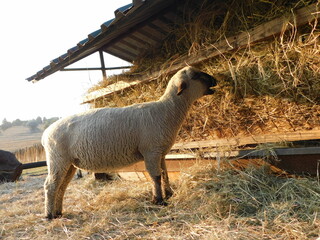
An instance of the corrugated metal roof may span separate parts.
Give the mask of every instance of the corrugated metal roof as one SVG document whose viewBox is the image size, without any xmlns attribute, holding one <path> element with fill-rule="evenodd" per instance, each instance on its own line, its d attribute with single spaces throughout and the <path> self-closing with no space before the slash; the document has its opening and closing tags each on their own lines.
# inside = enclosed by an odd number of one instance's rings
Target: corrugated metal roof
<svg viewBox="0 0 320 240">
<path fill-rule="evenodd" d="M 159 46 L 162 42 L 169 34 L 172 29 L 173 25 L 181 19 L 177 6 L 178 0 L 134 0 L 129 4 L 119 8 L 115 12 L 115 18 L 107 21 L 102 24 L 99 29 L 89 34 L 88 37 L 82 40 L 75 46 L 71 48 L 64 54 L 52 60 L 49 65 L 45 67 L 27 79 L 29 81 L 40 80 L 64 68 L 69 65 L 82 59 L 95 52 L 100 50 L 125 60 L 132 63 L 136 58 L 150 49 Z"/>
</svg>

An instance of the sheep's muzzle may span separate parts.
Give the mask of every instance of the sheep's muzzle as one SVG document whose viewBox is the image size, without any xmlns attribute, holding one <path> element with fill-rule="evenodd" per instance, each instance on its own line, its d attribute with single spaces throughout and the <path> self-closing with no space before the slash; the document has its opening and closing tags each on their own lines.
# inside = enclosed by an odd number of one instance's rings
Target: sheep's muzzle
<svg viewBox="0 0 320 240">
<path fill-rule="evenodd" d="M 204 73 L 203 72 L 203 76 L 201 78 L 202 81 L 205 82 L 205 83 L 208 88 L 206 92 L 205 91 L 205 95 L 210 95 L 214 93 L 216 91 L 213 89 L 211 89 L 217 85 L 217 80 L 215 78 L 208 74 Z"/>
</svg>

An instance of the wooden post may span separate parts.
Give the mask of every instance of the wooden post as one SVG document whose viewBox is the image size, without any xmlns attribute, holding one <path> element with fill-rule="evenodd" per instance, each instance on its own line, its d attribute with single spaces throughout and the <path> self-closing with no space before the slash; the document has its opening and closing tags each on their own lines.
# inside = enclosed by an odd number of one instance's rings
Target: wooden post
<svg viewBox="0 0 320 240">
<path fill-rule="evenodd" d="M 101 68 L 103 77 L 103 79 L 106 79 L 107 77 L 105 68 L 105 64 L 104 60 L 103 51 L 101 50 L 99 50 L 100 60 L 101 64 Z"/>
</svg>

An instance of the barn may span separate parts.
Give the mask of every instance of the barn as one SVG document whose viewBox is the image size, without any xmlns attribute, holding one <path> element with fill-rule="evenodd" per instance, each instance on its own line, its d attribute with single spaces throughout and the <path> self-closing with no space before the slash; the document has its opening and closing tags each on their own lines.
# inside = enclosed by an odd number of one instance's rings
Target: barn
<svg viewBox="0 0 320 240">
<path fill-rule="evenodd" d="M 220 164 L 222 160 L 227 159 L 228 164 L 261 164 L 261 159 L 270 162 L 276 171 L 284 171 L 292 173 L 317 175 L 320 168 L 319 160 L 320 156 L 320 28 L 318 22 L 320 15 L 320 5 L 318 1 L 284 0 L 274 1 L 226 0 L 176 1 L 168 0 L 133 0 L 131 3 L 116 10 L 114 19 L 105 22 L 96 30 L 35 74 L 27 78 L 28 81 L 39 81 L 58 71 L 84 70 L 67 68 L 68 66 L 94 53 L 99 52 L 101 67 L 86 70 L 101 70 L 102 74 L 101 82 L 89 90 L 82 102 L 94 108 L 123 106 L 135 103 L 156 100 L 162 93 L 170 76 L 187 64 L 201 69 L 216 77 L 220 81 L 215 95 L 201 99 L 194 105 L 181 130 L 172 151 L 167 157 L 168 169 L 173 175 L 180 170 L 182 166 L 189 166 L 200 159 L 205 162 L 215 162 Z M 108 53 L 129 62 L 128 66 L 115 68 L 107 68 L 102 53 Z M 125 172 L 135 172 L 139 176 L 144 175 L 144 164 L 138 164 L 120 171 Z M 108 76 L 108 70 L 127 68 L 119 75 Z"/>
</svg>

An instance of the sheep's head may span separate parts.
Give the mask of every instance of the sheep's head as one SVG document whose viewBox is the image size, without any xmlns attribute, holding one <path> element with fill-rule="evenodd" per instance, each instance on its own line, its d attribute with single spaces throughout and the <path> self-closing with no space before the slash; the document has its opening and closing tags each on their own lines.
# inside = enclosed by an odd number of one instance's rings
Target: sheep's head
<svg viewBox="0 0 320 240">
<path fill-rule="evenodd" d="M 176 74 L 177 78 L 175 79 L 176 83 L 177 88 L 178 87 L 177 91 L 177 95 L 181 95 L 182 94 L 186 91 L 193 92 L 191 93 L 198 95 L 194 97 L 196 98 L 200 97 L 204 95 L 209 95 L 214 93 L 213 86 L 214 88 L 217 84 L 217 83 L 216 79 L 206 73 L 200 71 L 194 68 L 190 67 L 185 67 Z"/>
</svg>

